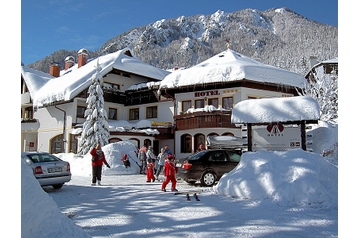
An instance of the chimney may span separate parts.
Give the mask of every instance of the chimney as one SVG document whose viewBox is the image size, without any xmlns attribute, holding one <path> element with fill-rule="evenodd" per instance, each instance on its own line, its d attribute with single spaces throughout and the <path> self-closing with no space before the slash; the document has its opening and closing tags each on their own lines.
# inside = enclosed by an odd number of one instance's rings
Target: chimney
<svg viewBox="0 0 358 238">
<path fill-rule="evenodd" d="M 50 74 L 55 77 L 59 77 L 60 75 L 60 65 L 57 63 L 51 62 L 50 67 Z"/>
<path fill-rule="evenodd" d="M 72 67 L 75 63 L 75 58 L 73 56 L 69 56 L 65 58 L 65 70 L 66 70 Z"/>
<path fill-rule="evenodd" d="M 78 68 L 79 68 L 87 63 L 88 51 L 85 49 L 83 48 L 79 50 L 78 53 Z"/>
</svg>

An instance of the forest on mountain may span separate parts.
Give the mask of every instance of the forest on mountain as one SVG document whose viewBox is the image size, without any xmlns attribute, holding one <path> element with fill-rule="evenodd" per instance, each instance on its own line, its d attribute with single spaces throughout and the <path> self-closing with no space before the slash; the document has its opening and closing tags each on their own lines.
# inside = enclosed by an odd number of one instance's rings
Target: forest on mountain
<svg viewBox="0 0 358 238">
<path fill-rule="evenodd" d="M 265 11 L 260 11 L 253 9 L 244 9 L 236 12 L 228 13 L 219 10 L 212 15 L 201 15 L 185 17 L 181 16 L 171 19 L 165 19 L 140 27 L 131 29 L 105 42 L 98 50 L 90 51 L 90 58 L 96 58 L 101 55 L 105 55 L 127 47 L 131 49 L 135 57 L 160 69 L 187 68 L 197 64 L 229 48 L 262 63 L 285 69 L 304 75 L 310 70 L 309 60 L 311 55 L 317 57 L 318 61 L 326 60 L 338 57 L 338 27 L 319 23 L 308 19 L 286 8 L 276 9 L 272 8 Z M 74 50 L 61 49 L 42 59 L 26 66 L 48 73 L 50 62 L 56 62 L 64 69 L 64 59 L 71 54 L 76 58 L 78 49 Z"/>
</svg>

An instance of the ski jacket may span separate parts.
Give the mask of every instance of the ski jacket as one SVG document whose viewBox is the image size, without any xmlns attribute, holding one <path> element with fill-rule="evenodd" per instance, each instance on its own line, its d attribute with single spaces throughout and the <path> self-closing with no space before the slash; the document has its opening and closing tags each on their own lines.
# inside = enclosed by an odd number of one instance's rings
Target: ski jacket
<svg viewBox="0 0 358 238">
<path fill-rule="evenodd" d="M 148 150 L 146 156 L 147 154 L 147 161 L 149 164 L 152 160 L 154 162 L 156 158 L 154 154 L 151 150 Z"/>
<path fill-rule="evenodd" d="M 164 169 L 164 175 L 167 176 L 172 176 L 176 174 L 177 169 L 174 163 L 175 162 L 170 162 L 168 159 L 166 162 L 165 160 Z"/>
<path fill-rule="evenodd" d="M 147 154 L 146 156 L 147 149 L 145 147 L 141 147 L 143 148 L 140 148 L 138 155 L 138 159 L 141 161 L 146 160 Z"/>
<path fill-rule="evenodd" d="M 91 149 L 90 153 L 92 156 L 92 166 L 102 166 L 103 164 L 103 163 L 108 166 L 110 165 L 106 162 L 105 156 L 102 150 L 98 150 L 98 152 L 96 148 L 92 148 L 92 151 Z"/>
<path fill-rule="evenodd" d="M 164 154 L 160 153 L 157 157 L 158 161 L 158 165 L 159 165 L 163 166 L 165 163 L 165 161 L 167 156 L 164 152 Z"/>
</svg>

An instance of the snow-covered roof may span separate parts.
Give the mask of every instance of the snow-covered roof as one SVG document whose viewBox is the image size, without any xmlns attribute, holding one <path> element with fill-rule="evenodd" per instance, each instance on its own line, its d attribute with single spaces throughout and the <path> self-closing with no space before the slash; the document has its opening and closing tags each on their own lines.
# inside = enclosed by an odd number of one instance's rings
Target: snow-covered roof
<svg viewBox="0 0 358 238">
<path fill-rule="evenodd" d="M 281 122 L 285 122 L 307 120 L 319 120 L 320 116 L 320 109 L 319 105 L 316 100 L 310 97 L 304 96 L 298 96 L 296 97 L 273 98 L 257 99 L 251 99 L 242 101 L 236 104 L 232 110 L 231 123 L 235 124 L 252 123 L 262 123 Z"/>
<path fill-rule="evenodd" d="M 82 91 L 91 85 L 91 77 L 96 71 L 97 61 L 101 69 L 99 73 L 103 76 L 109 73 L 112 69 L 116 69 L 159 80 L 165 79 L 163 78 L 171 72 L 160 69 L 145 63 L 134 57 L 129 56 L 125 54 L 130 49 L 126 48 L 119 51 L 99 57 L 96 59 L 91 61 L 79 68 L 74 66 L 67 70 L 69 72 L 60 72 L 62 73 L 60 77 L 54 77 L 48 74 L 38 71 L 30 69 L 24 66 L 21 67 L 21 72 L 30 92 L 34 106 L 41 106 L 59 101 L 66 101 L 72 99 Z"/>
<path fill-rule="evenodd" d="M 185 86 L 221 82 L 239 81 L 244 79 L 264 83 L 273 83 L 275 84 L 293 86 L 302 88 L 306 80 L 304 77 L 296 73 L 261 63 L 228 48 L 227 50 L 214 56 L 211 58 L 199 64 L 187 69 L 174 71 L 163 79 L 161 83 L 160 89 L 165 88 L 175 88 Z"/>
</svg>

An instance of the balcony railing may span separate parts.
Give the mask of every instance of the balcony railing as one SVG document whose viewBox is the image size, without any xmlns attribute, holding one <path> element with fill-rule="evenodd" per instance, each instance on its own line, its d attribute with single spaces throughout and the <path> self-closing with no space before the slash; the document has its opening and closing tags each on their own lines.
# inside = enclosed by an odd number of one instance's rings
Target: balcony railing
<svg viewBox="0 0 358 238">
<path fill-rule="evenodd" d="M 196 112 L 183 114 L 175 116 L 174 115 L 174 120 L 178 131 L 179 130 L 183 130 L 199 128 L 236 128 L 236 126 L 235 125 L 231 123 L 231 111 L 224 111 L 226 112 L 218 111 L 215 111 L 211 112 Z"/>
</svg>

